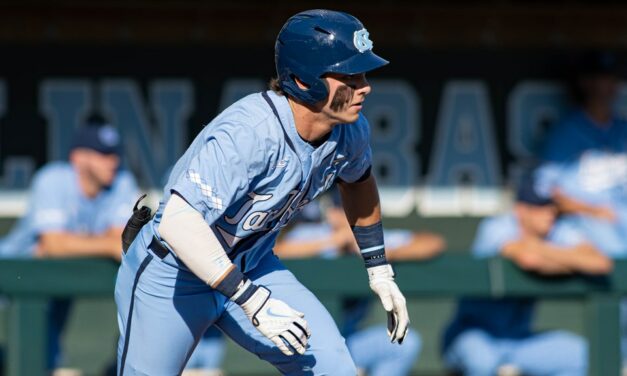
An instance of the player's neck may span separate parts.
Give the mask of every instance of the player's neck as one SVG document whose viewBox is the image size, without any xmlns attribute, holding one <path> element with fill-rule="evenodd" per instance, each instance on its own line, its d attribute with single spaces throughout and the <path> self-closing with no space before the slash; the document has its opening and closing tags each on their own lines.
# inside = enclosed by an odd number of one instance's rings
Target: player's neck
<svg viewBox="0 0 627 376">
<path fill-rule="evenodd" d="M 288 99 L 293 115 L 296 129 L 300 137 L 307 142 L 314 144 L 325 138 L 332 130 L 334 125 L 337 123 L 327 117 L 321 111 L 315 111 L 304 105 L 295 101 Z"/>
</svg>

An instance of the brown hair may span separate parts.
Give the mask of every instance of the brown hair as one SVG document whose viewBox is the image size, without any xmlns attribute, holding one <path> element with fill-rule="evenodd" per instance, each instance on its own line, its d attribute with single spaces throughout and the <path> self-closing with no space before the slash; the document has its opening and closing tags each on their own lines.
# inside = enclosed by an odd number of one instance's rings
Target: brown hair
<svg viewBox="0 0 627 376">
<path fill-rule="evenodd" d="M 269 89 L 273 91 L 275 93 L 279 95 L 286 95 L 285 91 L 282 89 L 279 78 L 278 77 L 275 77 L 271 78 L 268 84 Z"/>
</svg>

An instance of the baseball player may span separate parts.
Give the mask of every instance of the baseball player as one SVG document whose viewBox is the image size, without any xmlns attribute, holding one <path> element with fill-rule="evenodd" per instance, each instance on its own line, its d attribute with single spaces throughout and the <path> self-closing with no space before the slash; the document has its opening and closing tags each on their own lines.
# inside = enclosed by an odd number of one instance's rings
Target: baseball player
<svg viewBox="0 0 627 376">
<path fill-rule="evenodd" d="M 537 173 L 544 195 L 552 195 L 559 205 L 561 211 L 565 213 L 564 219 L 575 223 L 583 229 L 587 238 L 605 254 L 612 258 L 626 258 L 627 252 L 624 240 L 627 233 L 627 122 L 619 110 L 618 96 L 620 89 L 620 71 L 616 56 L 607 52 L 589 53 L 582 59 L 574 86 L 580 107 L 554 127 L 548 133 L 542 156 L 543 162 Z M 623 300 L 621 307 L 623 368 L 627 371 L 627 300 Z"/>
<path fill-rule="evenodd" d="M 540 192 L 544 195 L 552 197 L 562 213 L 572 215 L 574 220 L 580 222 L 587 235 L 604 253 L 614 258 L 627 256 L 623 241 L 627 229 L 627 122 L 617 111 L 616 104 L 619 86 L 618 65 L 614 56 L 608 53 L 593 53 L 585 56 L 582 60 L 574 87 L 581 106 L 555 126 L 548 132 L 542 155 L 543 162 L 537 173 Z"/>
<path fill-rule="evenodd" d="M 68 161 L 51 162 L 36 172 L 31 186 L 28 210 L 7 236 L 0 241 L 0 257 L 14 258 L 98 256 L 119 259 L 121 254 L 120 236 L 138 190 L 133 175 L 119 167 L 121 152 L 119 136 L 115 128 L 100 121 L 93 120 L 76 131 Z M 48 365 L 51 369 L 60 366 L 63 360 L 60 348 L 60 336 L 71 306 L 70 300 L 53 300 L 49 312 L 49 348 Z"/>
<path fill-rule="evenodd" d="M 534 313 L 534 300 L 530 298 L 480 299 L 466 298 L 460 301 L 454 318 L 444 334 L 444 362 L 451 368 L 470 376 L 491 376 L 503 371 L 516 369 L 520 374 L 532 376 L 551 375 L 583 376 L 587 374 L 587 343 L 580 336 L 564 331 L 551 331 L 537 333 L 532 330 L 532 321 Z M 486 219 L 480 224 L 472 250 L 477 257 L 490 257 L 499 254 L 511 260 L 524 269 L 546 275 L 560 275 L 574 273 L 604 274 L 611 270 L 611 261 L 585 240 L 580 230 L 571 223 L 556 221 L 556 209 L 552 202 L 538 195 L 530 184 L 523 184 L 519 191 L 516 205 L 512 212 Z"/>
<path fill-rule="evenodd" d="M 123 257 L 116 284 L 116 298 L 121 336 L 118 349 L 119 375 L 179 375 L 196 343 L 208 327 L 214 325 L 244 348 L 271 363 L 284 375 L 356 375 L 356 369 L 343 339 L 326 309 L 280 262 L 272 251 L 278 231 L 304 206 L 337 182 L 342 192 L 343 204 L 366 266 L 371 288 L 379 297 L 390 318 L 389 339 L 400 344 L 407 333 L 409 322 L 405 300 L 394 281 L 394 274 L 385 257 L 379 202 L 375 180 L 370 174 L 371 158 L 368 123 L 360 112 L 370 88 L 364 74 L 388 63 L 374 53 L 369 35 L 360 21 L 348 14 L 325 10 L 310 10 L 291 17 L 279 32 L 275 47 L 275 58 L 278 77 L 270 83 L 272 90 L 247 96 L 226 109 L 202 130 L 175 166 L 165 187 L 163 199 L 153 219 L 144 227 Z"/>
</svg>

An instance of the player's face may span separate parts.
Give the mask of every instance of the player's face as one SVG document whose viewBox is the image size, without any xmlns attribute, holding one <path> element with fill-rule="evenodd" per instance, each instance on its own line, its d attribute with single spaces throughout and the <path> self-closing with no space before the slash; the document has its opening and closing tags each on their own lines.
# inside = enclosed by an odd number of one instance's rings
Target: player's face
<svg viewBox="0 0 627 376">
<path fill-rule="evenodd" d="M 329 94 L 327 101 L 321 111 L 336 122 L 340 123 L 352 123 L 357 121 L 366 96 L 370 93 L 371 89 L 364 73 L 352 75 L 329 73 L 324 76 L 326 82 L 329 90 Z"/>
<path fill-rule="evenodd" d="M 85 172 L 93 182 L 102 187 L 109 187 L 113 182 L 117 173 L 120 161 L 118 156 L 114 154 L 103 154 L 93 150 L 84 150 L 85 154 L 84 163 L 84 170 Z"/>
<path fill-rule="evenodd" d="M 546 205 L 540 206 L 534 205 L 522 204 L 522 224 L 526 227 L 528 231 L 540 237 L 545 237 L 550 231 L 554 224 L 557 212 L 555 207 L 552 205 Z"/>
</svg>

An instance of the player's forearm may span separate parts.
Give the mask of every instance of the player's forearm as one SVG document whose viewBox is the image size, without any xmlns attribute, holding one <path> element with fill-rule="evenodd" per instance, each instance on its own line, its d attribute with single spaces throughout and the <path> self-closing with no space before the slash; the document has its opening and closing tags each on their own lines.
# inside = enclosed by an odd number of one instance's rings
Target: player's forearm
<svg viewBox="0 0 627 376">
<path fill-rule="evenodd" d="M 610 272 L 612 268 L 612 263 L 610 259 L 601 253 L 592 246 L 587 244 L 583 244 L 573 247 L 565 248 L 561 248 L 546 244 L 543 248 L 543 252 L 546 257 L 571 269 L 576 272 L 588 274 L 606 274 Z"/>
<path fill-rule="evenodd" d="M 542 243 L 535 241 L 519 240 L 507 243 L 503 247 L 501 251 L 502 256 L 511 260 L 522 269 L 528 271 L 546 275 L 559 275 L 570 274 L 574 272 L 571 268 L 564 264 L 547 257 L 540 249 Z"/>
<path fill-rule="evenodd" d="M 439 254 L 444 250 L 445 242 L 443 238 L 437 235 L 431 234 L 416 234 L 412 236 L 412 241 L 408 244 L 395 248 L 387 249 L 386 256 L 389 261 L 406 260 L 425 260 L 433 257 Z"/>
<path fill-rule="evenodd" d="M 405 299 L 394 281 L 394 273 L 386 258 L 381 220 L 381 213 L 378 193 L 375 178 L 371 175 L 362 182 L 339 184 L 343 205 L 368 273 L 370 287 L 379 297 L 388 315 L 388 332 L 393 342 L 402 343 L 406 335 L 409 325 L 409 321 Z"/>
<path fill-rule="evenodd" d="M 181 261 L 201 280 L 227 297 L 239 304 L 248 299 L 255 292 L 256 288 L 237 268 L 231 261 L 211 228 L 205 221 L 202 215 L 181 197 L 173 192 L 165 208 L 158 229 L 160 236 L 173 250 Z"/>
<path fill-rule="evenodd" d="M 594 205 L 588 204 L 584 202 L 580 201 L 568 196 L 562 192 L 558 190 L 556 190 L 553 195 L 553 198 L 559 209 L 562 213 L 571 214 L 581 214 L 593 216 L 598 217 L 602 217 L 606 215 L 605 212 L 608 211 L 612 212 L 610 209 Z"/>
<path fill-rule="evenodd" d="M 281 258 L 304 258 L 317 256 L 324 250 L 332 246 L 332 240 L 330 239 L 325 239 L 301 242 L 302 241 L 282 241 L 275 244 L 274 253 Z"/>
<path fill-rule="evenodd" d="M 370 270 L 378 266 L 386 265 L 387 263 L 384 244 L 380 205 L 376 182 L 373 175 L 360 182 L 350 183 L 343 182 L 339 184 L 342 201 L 345 212 L 366 267 Z"/>
<path fill-rule="evenodd" d="M 176 194 L 172 194 L 164 210 L 158 229 L 161 238 L 173 249 L 176 254 L 191 271 L 207 284 L 212 285 L 234 266 L 213 232 L 200 213 L 191 206 L 182 198 Z"/>
<path fill-rule="evenodd" d="M 348 221 L 351 226 L 368 226 L 377 223 L 381 221 L 381 212 L 379 198 L 375 179 L 372 175 L 362 182 L 350 183 L 340 182 L 339 185 L 343 205 Z"/>
<path fill-rule="evenodd" d="M 67 232 L 49 232 L 40 235 L 38 246 L 38 255 L 42 257 L 86 257 L 90 256 L 97 257 L 111 257 L 117 252 L 121 252 L 121 241 L 119 235 L 111 234 L 99 235 L 95 236 L 79 235 Z"/>
</svg>

